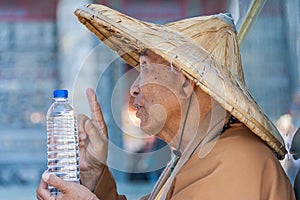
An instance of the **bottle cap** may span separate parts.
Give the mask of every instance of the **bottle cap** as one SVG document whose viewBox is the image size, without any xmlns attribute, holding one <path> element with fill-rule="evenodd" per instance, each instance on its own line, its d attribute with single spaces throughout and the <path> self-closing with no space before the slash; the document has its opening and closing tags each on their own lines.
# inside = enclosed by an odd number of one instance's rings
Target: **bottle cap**
<svg viewBox="0 0 300 200">
<path fill-rule="evenodd" d="M 53 94 L 54 94 L 54 98 L 67 98 L 68 96 L 68 90 L 55 90 Z"/>
</svg>

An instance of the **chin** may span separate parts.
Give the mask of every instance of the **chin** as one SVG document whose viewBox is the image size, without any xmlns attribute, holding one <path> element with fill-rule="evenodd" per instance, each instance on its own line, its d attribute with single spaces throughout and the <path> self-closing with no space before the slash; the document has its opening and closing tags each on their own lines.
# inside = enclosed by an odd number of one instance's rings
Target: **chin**
<svg viewBox="0 0 300 200">
<path fill-rule="evenodd" d="M 164 122 L 158 123 L 160 122 L 150 122 L 146 123 L 141 120 L 140 127 L 142 131 L 148 135 L 152 135 L 156 136 L 158 134 L 162 132 L 164 126 Z"/>
</svg>

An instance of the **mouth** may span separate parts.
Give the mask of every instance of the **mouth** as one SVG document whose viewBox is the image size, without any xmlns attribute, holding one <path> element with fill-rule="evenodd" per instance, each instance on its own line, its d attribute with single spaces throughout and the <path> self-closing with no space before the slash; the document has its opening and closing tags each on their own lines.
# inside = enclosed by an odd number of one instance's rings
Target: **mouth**
<svg viewBox="0 0 300 200">
<path fill-rule="evenodd" d="M 136 119 L 137 117 L 140 121 L 140 125 L 139 123 L 140 127 L 141 127 L 145 126 L 148 122 L 148 117 L 146 116 L 148 116 L 144 107 L 139 105 L 134 105 L 136 110 Z"/>
<path fill-rule="evenodd" d="M 136 111 L 136 117 L 140 119 L 141 117 L 141 110 L 142 106 L 137 105 L 136 107 L 135 105 Z"/>
</svg>

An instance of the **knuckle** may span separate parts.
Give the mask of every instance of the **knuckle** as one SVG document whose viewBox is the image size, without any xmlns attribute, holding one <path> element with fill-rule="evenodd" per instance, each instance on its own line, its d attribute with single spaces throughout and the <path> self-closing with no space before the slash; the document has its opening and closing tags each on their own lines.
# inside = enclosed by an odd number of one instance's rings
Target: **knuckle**
<svg viewBox="0 0 300 200">
<path fill-rule="evenodd" d="M 78 132 L 84 132 L 84 128 L 85 124 L 89 119 L 87 118 L 83 118 L 85 119 L 78 120 L 77 124 L 78 122 Z"/>
<path fill-rule="evenodd" d="M 79 140 L 80 141 L 84 141 L 85 140 L 87 136 L 85 132 L 78 132 Z"/>
<path fill-rule="evenodd" d="M 84 122 L 84 127 L 87 132 L 91 131 L 93 128 L 93 122 L 92 124 L 91 120 L 86 120 L 85 124 Z"/>
<path fill-rule="evenodd" d="M 50 174 L 49 175 L 48 181 L 47 179 L 48 184 L 55 186 L 57 185 L 57 178 L 59 177 L 54 176 L 56 175 Z"/>
<path fill-rule="evenodd" d="M 88 119 L 88 117 L 82 114 L 78 114 L 80 115 L 77 115 L 77 121 L 81 123 Z"/>
<path fill-rule="evenodd" d="M 77 118 L 84 119 L 82 118 L 86 118 L 88 117 L 84 114 L 81 113 L 77 115 L 79 117 Z"/>
<path fill-rule="evenodd" d="M 51 174 L 49 174 L 49 176 L 47 180 L 48 185 L 49 184 L 52 184 L 53 182 L 53 175 Z"/>
</svg>

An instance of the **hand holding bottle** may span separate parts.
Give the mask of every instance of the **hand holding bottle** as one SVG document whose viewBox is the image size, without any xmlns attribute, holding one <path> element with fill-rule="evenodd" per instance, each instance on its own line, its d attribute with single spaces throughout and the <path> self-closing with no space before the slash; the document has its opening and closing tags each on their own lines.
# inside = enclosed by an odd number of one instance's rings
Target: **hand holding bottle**
<svg viewBox="0 0 300 200">
<path fill-rule="evenodd" d="M 95 194 L 94 194 L 85 187 L 77 183 L 66 181 L 46 171 L 45 171 L 40 182 L 39 186 L 37 190 L 36 197 L 39 200 L 61 199 L 67 200 L 82 199 L 94 200 L 98 200 L 98 199 Z M 47 187 L 49 183 L 51 185 L 60 190 L 61 192 L 56 195 L 58 196 L 52 196 Z"/>
<path fill-rule="evenodd" d="M 101 109 L 97 101 L 95 93 L 92 89 L 87 89 L 87 95 L 91 111 L 91 119 L 84 115 L 80 115 L 78 116 L 79 158 L 79 163 L 81 171 L 81 181 L 82 185 L 72 182 L 64 180 L 47 171 L 44 173 L 36 192 L 36 196 L 38 200 L 47 199 L 82 199 L 84 198 L 97 199 L 95 195 L 90 191 L 94 189 L 100 175 L 104 168 L 107 157 L 107 144 L 108 139 L 107 130 L 101 111 Z M 52 195 L 48 188 L 48 184 L 59 190 L 60 192 L 56 194 L 57 196 Z"/>
</svg>

